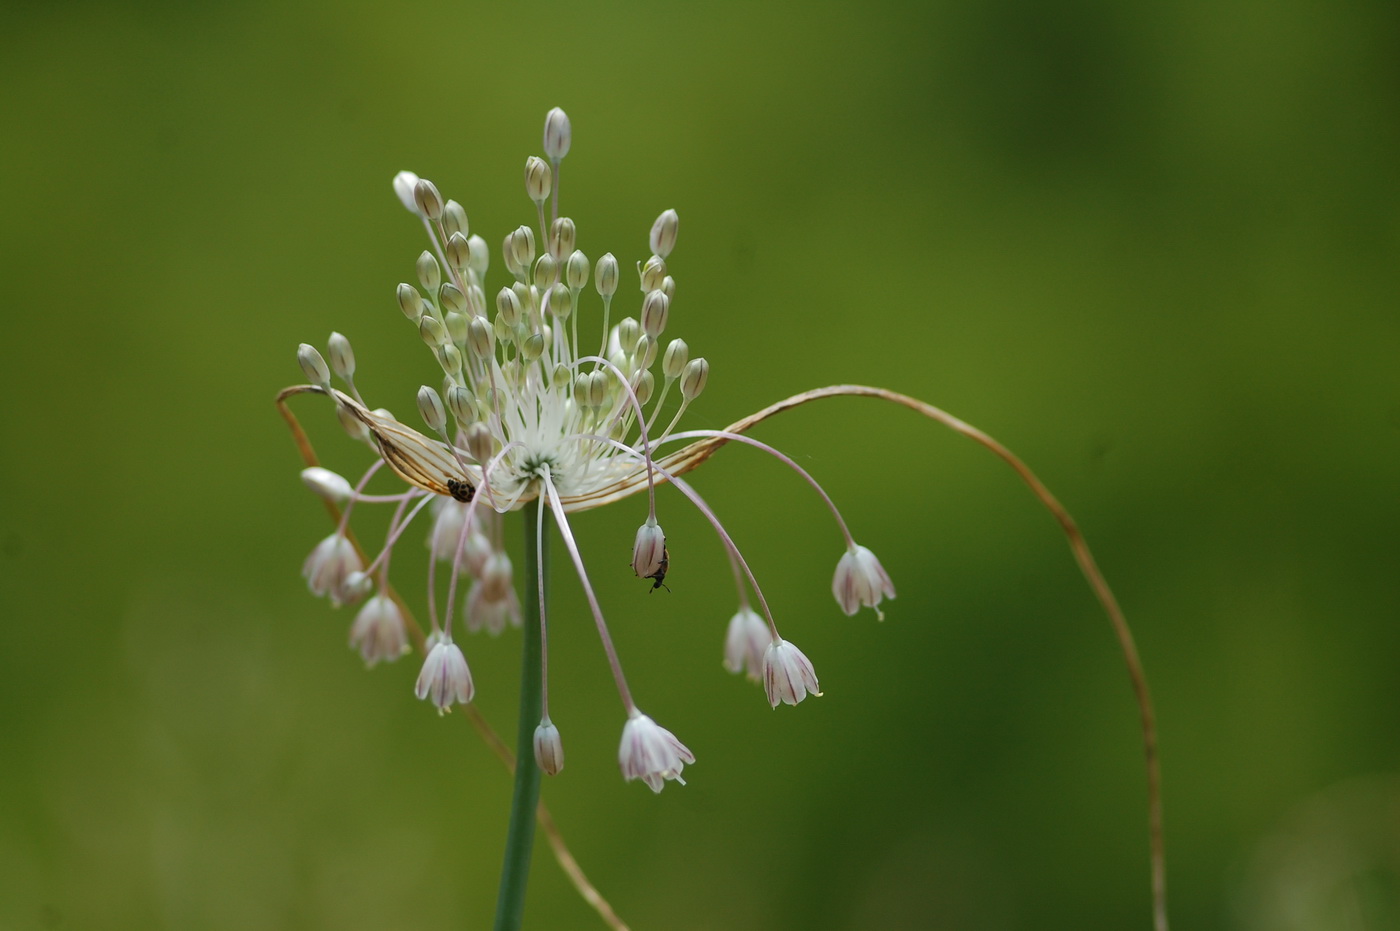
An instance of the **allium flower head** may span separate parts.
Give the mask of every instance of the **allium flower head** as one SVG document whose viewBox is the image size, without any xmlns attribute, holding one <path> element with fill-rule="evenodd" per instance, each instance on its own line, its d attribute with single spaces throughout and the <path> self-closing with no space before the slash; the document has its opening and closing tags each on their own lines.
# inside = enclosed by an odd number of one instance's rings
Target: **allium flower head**
<svg viewBox="0 0 1400 931">
<path fill-rule="evenodd" d="M 414 172 L 399 172 L 392 184 L 399 203 L 423 224 L 429 247 L 414 260 L 411 279 L 396 286 L 394 303 L 431 357 L 432 375 L 395 396 L 400 405 L 411 395 L 422 426 L 412 426 L 366 401 L 353 381 L 366 360 L 357 359 L 347 335 L 332 333 L 325 355 L 307 343 L 298 347 L 298 362 L 311 384 L 284 391 L 326 395 L 349 434 L 371 447 L 376 461 L 355 485 L 318 465 L 303 472 L 305 483 L 332 506 L 344 505 L 340 528 L 311 554 L 304 571 L 312 591 L 343 601 L 377 583 L 382 591 L 360 611 L 351 640 L 370 665 L 402 652 L 404 622 L 396 602 L 384 595 L 392 546 L 429 503 L 429 647 L 414 692 L 440 709 L 472 700 L 473 686 L 465 655 L 450 634 L 457 614 L 466 630 L 498 634 L 523 620 L 511 560 L 505 550 L 504 517 L 537 501 L 548 509 L 581 581 L 628 717 L 619 758 L 624 774 L 658 790 L 695 758 L 677 739 L 636 709 L 570 526 L 568 515 L 646 493 L 646 513 L 633 541 L 631 569 L 658 589 L 668 577 L 671 554 L 657 514 L 657 485 L 671 485 L 710 521 L 733 567 L 741 609 L 730 623 L 724 646 L 725 667 L 763 681 L 770 703 L 792 703 L 819 693 L 810 661 L 782 636 L 750 566 L 707 502 L 682 477 L 727 443 L 738 441 L 775 457 L 813 486 L 830 509 L 849 549 L 838 570 L 838 601 L 873 605 L 894 593 L 887 577 L 869 582 L 874 556 L 855 544 L 834 505 L 806 471 L 772 447 L 741 435 L 756 419 L 723 430 L 679 430 L 680 422 L 708 385 L 710 363 L 669 330 L 686 319 L 672 266 L 679 237 L 678 211 L 663 209 L 646 236 L 651 253 L 638 263 L 632 287 L 612 252 L 593 260 L 580 247 L 584 230 L 559 210 L 561 161 L 571 149 L 572 126 L 557 107 L 545 117 L 544 156 L 527 158 L 522 180 L 534 217 L 498 240 L 501 271 L 488 285 L 492 248 L 470 229 L 466 209 Z M 351 512 L 364 503 L 395 504 L 385 546 L 366 568 L 346 534 Z M 535 748 L 544 760 L 561 767 L 562 751 L 546 710 Z M 370 477 L 384 466 L 409 486 L 399 494 L 366 494 Z"/>
</svg>

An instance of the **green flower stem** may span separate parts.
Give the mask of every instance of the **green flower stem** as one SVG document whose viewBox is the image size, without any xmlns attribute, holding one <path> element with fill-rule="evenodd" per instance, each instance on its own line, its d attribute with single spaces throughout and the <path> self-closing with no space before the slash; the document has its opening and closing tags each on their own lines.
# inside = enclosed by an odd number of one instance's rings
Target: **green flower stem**
<svg viewBox="0 0 1400 931">
<path fill-rule="evenodd" d="M 542 608 L 540 578 L 548 579 L 549 554 L 547 524 L 533 508 L 526 516 L 525 570 L 521 689 L 514 786 L 506 847 L 494 927 L 496 931 L 518 931 L 522 926 L 525 896 L 530 866 L 541 777 L 533 752 L 534 732 L 541 718 L 542 685 L 540 612 Z M 541 495 L 535 506 L 548 512 Z"/>
</svg>

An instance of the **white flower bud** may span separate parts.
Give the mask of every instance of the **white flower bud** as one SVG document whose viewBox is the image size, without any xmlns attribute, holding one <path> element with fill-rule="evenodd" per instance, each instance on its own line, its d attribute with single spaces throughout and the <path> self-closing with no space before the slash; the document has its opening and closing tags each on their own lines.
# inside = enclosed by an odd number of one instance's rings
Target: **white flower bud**
<svg viewBox="0 0 1400 931">
<path fill-rule="evenodd" d="M 446 391 L 446 403 L 453 416 L 462 427 L 476 422 L 479 418 L 479 412 L 475 401 L 469 389 L 461 385 L 454 385 Z"/>
<path fill-rule="evenodd" d="M 568 255 L 574 251 L 576 243 L 576 230 L 574 221 L 567 217 L 558 217 L 552 221 L 549 231 L 549 252 L 557 262 L 563 262 Z"/>
<path fill-rule="evenodd" d="M 535 254 L 535 242 L 533 232 L 530 227 L 522 225 L 515 230 L 509 237 L 510 251 L 513 255 L 517 266 L 522 269 L 528 269 L 534 264 Z"/>
<path fill-rule="evenodd" d="M 371 434 L 367 426 L 361 421 L 346 407 L 337 405 L 336 410 L 337 418 L 348 435 L 353 439 L 366 442 L 371 441 Z"/>
<path fill-rule="evenodd" d="M 431 252 L 426 250 L 421 253 L 416 262 L 416 270 L 419 281 L 425 291 L 431 294 L 437 291 L 441 283 L 441 271 L 436 259 Z"/>
<path fill-rule="evenodd" d="M 454 376 L 462 369 L 462 358 L 461 353 L 453 343 L 449 342 L 441 346 L 436 351 L 436 356 L 440 366 L 447 375 Z"/>
<path fill-rule="evenodd" d="M 466 213 L 462 205 L 455 201 L 449 199 L 444 206 L 442 222 L 446 234 L 450 237 L 459 232 L 465 237 L 469 232 L 469 226 Z"/>
<path fill-rule="evenodd" d="M 462 313 L 450 311 L 444 315 L 445 328 L 451 343 L 456 344 L 466 343 L 468 328 L 468 317 Z"/>
<path fill-rule="evenodd" d="M 649 337 L 656 339 L 665 328 L 667 322 L 669 307 L 669 298 L 660 290 L 649 291 L 643 301 L 640 317 L 643 330 Z"/>
<path fill-rule="evenodd" d="M 490 260 L 489 249 L 484 239 L 478 235 L 473 234 L 468 237 L 471 253 L 471 269 L 480 278 L 484 277 L 488 269 Z"/>
<path fill-rule="evenodd" d="M 545 305 L 549 312 L 562 321 L 567 320 L 573 309 L 573 296 L 567 287 L 561 283 L 556 283 L 549 290 L 546 296 Z"/>
<path fill-rule="evenodd" d="M 648 518 L 639 529 L 635 538 L 633 555 L 631 564 L 635 575 L 640 578 L 664 578 L 669 559 L 663 531 L 653 518 Z"/>
<path fill-rule="evenodd" d="M 645 405 L 650 399 L 654 390 L 655 380 L 650 371 L 643 371 L 637 381 L 634 387 L 634 391 L 639 405 Z"/>
<path fill-rule="evenodd" d="M 438 297 L 441 308 L 446 313 L 464 314 L 467 310 L 467 303 L 465 294 L 453 283 L 449 281 L 442 283 L 438 290 Z"/>
<path fill-rule="evenodd" d="M 643 370 L 647 369 L 654 363 L 658 350 L 659 344 L 657 340 L 650 336 L 644 334 L 638 341 L 635 356 L 635 363 L 637 368 Z"/>
<path fill-rule="evenodd" d="M 662 372 L 666 379 L 671 380 L 679 377 L 688 360 L 688 346 L 684 340 L 679 338 L 671 341 L 663 355 L 662 364 Z"/>
<path fill-rule="evenodd" d="M 407 318 L 416 323 L 424 313 L 423 301 L 419 291 L 408 283 L 400 283 L 397 288 L 396 296 L 401 310 Z"/>
<path fill-rule="evenodd" d="M 683 370 L 680 383 L 680 387 L 683 397 L 688 401 L 694 400 L 703 390 L 707 381 L 709 366 L 707 361 L 701 356 L 687 363 Z"/>
<path fill-rule="evenodd" d="M 520 344 L 520 352 L 527 362 L 534 362 L 543 354 L 545 343 L 544 335 L 538 332 L 529 334 Z"/>
<path fill-rule="evenodd" d="M 339 604 L 343 605 L 354 604 L 364 599 L 374 588 L 373 578 L 361 571 L 352 571 L 346 577 L 339 599 Z"/>
<path fill-rule="evenodd" d="M 663 259 L 669 256 L 675 245 L 678 231 L 678 215 L 674 209 L 667 209 L 661 213 L 655 221 L 651 229 L 649 241 L 652 252 Z"/>
<path fill-rule="evenodd" d="M 471 256 L 470 243 L 466 235 L 459 231 L 449 235 L 444 251 L 445 256 L 452 268 L 460 273 L 470 267 Z"/>
<path fill-rule="evenodd" d="M 486 301 L 484 292 L 480 285 L 474 282 L 468 282 L 466 291 L 467 305 L 469 313 L 474 316 L 484 316 L 486 312 Z"/>
<path fill-rule="evenodd" d="M 424 314 L 419 321 L 419 333 L 424 343 L 433 348 L 446 344 L 449 340 L 447 332 L 443 324 L 430 314 Z"/>
<path fill-rule="evenodd" d="M 660 289 L 667 273 L 664 260 L 654 254 L 643 264 L 639 268 L 639 272 L 641 284 L 641 291 L 644 293 Z"/>
<path fill-rule="evenodd" d="M 446 425 L 446 415 L 444 407 L 438 392 L 431 387 L 425 385 L 420 388 L 417 394 L 417 402 L 419 411 L 425 423 L 433 430 L 437 432 L 444 432 Z"/>
<path fill-rule="evenodd" d="M 420 212 L 414 196 L 414 190 L 419 179 L 415 173 L 408 171 L 401 171 L 393 178 L 393 187 L 396 195 L 407 210 L 416 215 Z"/>
<path fill-rule="evenodd" d="M 674 300 L 676 285 L 674 278 L 668 275 L 663 280 L 660 289 L 669 299 Z"/>
<path fill-rule="evenodd" d="M 883 620 L 883 613 L 878 606 L 883 598 L 893 599 L 896 595 L 892 581 L 874 554 L 864 546 L 852 544 L 839 561 L 833 580 L 832 589 L 834 597 L 846 615 L 852 616 L 863 606 L 873 607 L 878 618 Z"/>
<path fill-rule="evenodd" d="M 321 467 L 312 467 L 301 470 L 301 479 L 311 490 L 320 496 L 332 501 L 345 501 L 353 495 L 353 487 L 349 481 L 337 473 Z"/>
<path fill-rule="evenodd" d="M 496 303 L 498 319 L 504 321 L 506 325 L 513 328 L 520 322 L 522 311 L 520 300 L 514 291 L 509 287 L 500 289 L 497 295 Z"/>
<path fill-rule="evenodd" d="M 529 198 L 538 205 L 542 204 L 548 199 L 552 189 L 552 170 L 546 161 L 536 156 L 529 156 L 526 163 L 525 174 L 526 189 Z"/>
<path fill-rule="evenodd" d="M 297 357 L 304 374 L 311 383 L 323 387 L 328 387 L 330 380 L 330 372 L 319 351 L 311 344 L 301 343 L 298 348 Z"/>
<path fill-rule="evenodd" d="M 637 320 L 631 317 L 626 317 L 617 324 L 616 331 L 619 349 L 625 354 L 630 355 L 635 351 L 642 330 Z"/>
<path fill-rule="evenodd" d="M 332 332 L 328 342 L 328 352 L 331 367 L 337 376 L 348 382 L 353 376 L 355 369 L 355 361 L 353 351 L 349 340 L 338 332 Z"/>
<path fill-rule="evenodd" d="M 619 281 L 619 265 L 615 257 L 610 253 L 606 253 L 598 260 L 595 270 L 595 286 L 601 297 L 610 298 L 616 293 Z"/>
<path fill-rule="evenodd" d="M 484 359 L 490 356 L 492 351 L 492 332 L 484 317 L 473 317 L 468 320 L 467 325 L 466 343 L 473 355 L 480 359 Z"/>
<path fill-rule="evenodd" d="M 771 707 L 775 708 L 779 702 L 795 705 L 809 695 L 820 697 L 818 681 L 811 663 L 796 646 L 785 640 L 768 644 L 763 657 L 763 675 L 765 690 Z"/>
<path fill-rule="evenodd" d="M 494 440 L 489 428 L 484 423 L 477 421 L 468 428 L 466 441 L 468 450 L 476 461 L 484 465 L 488 462 L 495 450 Z"/>
<path fill-rule="evenodd" d="M 600 370 L 590 374 L 580 375 L 581 379 L 587 377 L 589 386 L 588 395 L 588 406 L 595 408 L 601 408 L 605 403 L 607 399 L 609 383 L 609 370 Z"/>
<path fill-rule="evenodd" d="M 548 157 L 553 160 L 560 160 L 568 153 L 571 142 L 571 126 L 569 118 L 561 108 L 555 107 L 547 113 L 544 126 L 543 143 L 543 149 Z"/>
<path fill-rule="evenodd" d="M 414 200 L 420 214 L 431 220 L 438 220 L 442 215 L 444 207 L 444 201 L 434 184 L 430 180 L 420 178 L 414 187 Z"/>
<path fill-rule="evenodd" d="M 533 285 L 542 290 L 546 290 L 559 281 L 559 271 L 558 264 L 548 252 L 539 257 L 535 265 L 532 278 Z"/>
<path fill-rule="evenodd" d="M 559 774 L 564 765 L 564 755 L 560 733 L 548 717 L 545 717 L 537 727 L 534 733 L 533 743 L 535 760 L 542 771 L 551 776 Z"/>
<path fill-rule="evenodd" d="M 576 292 L 582 289 L 587 283 L 590 271 L 590 264 L 588 258 L 582 251 L 575 249 L 569 256 L 565 264 L 564 281 L 570 289 Z"/>
</svg>

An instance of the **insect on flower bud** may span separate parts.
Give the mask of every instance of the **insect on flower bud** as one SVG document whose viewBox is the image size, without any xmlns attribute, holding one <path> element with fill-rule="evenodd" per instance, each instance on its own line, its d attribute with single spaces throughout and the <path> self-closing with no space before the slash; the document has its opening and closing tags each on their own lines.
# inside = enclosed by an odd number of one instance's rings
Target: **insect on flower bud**
<svg viewBox="0 0 1400 931">
<path fill-rule="evenodd" d="M 587 283 L 590 271 L 590 264 L 588 258 L 582 251 L 575 249 L 569 256 L 565 263 L 564 281 L 570 289 L 576 292 L 582 289 Z"/>
<path fill-rule="evenodd" d="M 547 156 L 553 160 L 559 160 L 566 156 L 569 150 L 571 142 L 571 124 L 566 112 L 556 106 L 547 113 L 544 126 L 543 141 L 543 148 Z"/>
<path fill-rule="evenodd" d="M 396 195 L 407 210 L 416 215 L 419 211 L 414 195 L 414 189 L 420 178 L 412 171 L 399 171 L 393 179 L 393 187 Z"/>
<path fill-rule="evenodd" d="M 576 228 L 573 220 L 567 217 L 558 217 L 551 224 L 549 232 L 549 251 L 556 261 L 563 262 L 566 256 L 573 252 L 576 244 Z"/>
<path fill-rule="evenodd" d="M 653 518 L 649 518 L 638 530 L 635 538 L 632 565 L 635 575 L 640 578 L 655 579 L 658 587 L 665 576 L 669 559 L 666 546 L 664 533 Z"/>
<path fill-rule="evenodd" d="M 694 400 L 704 389 L 708 376 L 709 366 L 707 361 L 702 356 L 687 363 L 683 370 L 680 383 L 680 387 L 683 397 L 688 401 Z"/>
<path fill-rule="evenodd" d="M 444 432 L 446 425 L 446 414 L 441 398 L 436 390 L 426 385 L 419 388 L 417 395 L 417 402 L 419 411 L 425 423 L 436 432 Z"/>
<path fill-rule="evenodd" d="M 438 220 L 442 215 L 444 207 L 444 201 L 435 185 L 427 179 L 419 179 L 414 188 L 414 200 L 421 215 L 425 216 L 430 220 Z"/>
<path fill-rule="evenodd" d="M 349 481 L 337 473 L 322 467 L 312 467 L 301 470 L 301 478 L 305 485 L 318 495 L 332 501 L 343 501 L 353 496 L 353 488 Z"/>
<path fill-rule="evenodd" d="M 442 221 L 445 232 L 450 237 L 459 232 L 465 237 L 469 232 L 469 226 L 466 213 L 462 205 L 455 201 L 449 199 L 444 206 Z"/>
<path fill-rule="evenodd" d="M 650 233 L 649 243 L 653 253 L 663 259 L 669 256 L 675 245 L 678 231 L 678 215 L 674 209 L 667 209 L 660 214 L 654 223 Z"/>
<path fill-rule="evenodd" d="M 619 281 L 619 265 L 615 257 L 610 253 L 606 253 L 598 260 L 595 270 L 595 286 L 601 297 L 610 298 L 616 293 Z"/>
<path fill-rule="evenodd" d="M 678 338 L 671 341 L 663 355 L 662 366 L 662 372 L 666 379 L 671 380 L 679 377 L 688 360 L 688 346 L 684 340 Z"/>
<path fill-rule="evenodd" d="M 527 194 L 533 202 L 540 206 L 548 198 L 552 190 L 552 171 L 548 163 L 537 156 L 531 156 L 526 159 L 525 178 Z"/>
<path fill-rule="evenodd" d="M 318 350 L 310 344 L 303 343 L 299 345 L 297 354 L 299 363 L 308 381 L 322 387 L 328 387 L 330 382 L 330 372 L 323 358 Z"/>
<path fill-rule="evenodd" d="M 560 734 L 557 728 L 546 716 L 537 727 L 534 733 L 533 744 L 536 761 L 542 771 L 551 776 L 556 775 L 562 770 L 564 763 L 564 756 Z"/>
<path fill-rule="evenodd" d="M 661 290 L 654 290 L 647 293 L 644 299 L 641 311 L 641 324 L 644 332 L 655 340 L 665 328 L 667 322 L 669 306 L 669 299 Z"/>
<path fill-rule="evenodd" d="M 421 253 L 416 262 L 416 268 L 418 279 L 424 290 L 430 293 L 436 292 L 441 283 L 441 271 L 436 259 L 431 252 L 425 250 Z"/>
<path fill-rule="evenodd" d="M 343 335 L 338 332 L 332 332 L 328 342 L 328 352 L 331 367 L 337 376 L 349 383 L 355 370 L 355 361 L 353 351 L 349 340 Z"/>
<path fill-rule="evenodd" d="M 397 288 L 396 295 L 401 310 L 407 318 L 414 322 L 418 321 L 423 313 L 423 300 L 418 290 L 408 283 L 400 283 Z"/>
</svg>

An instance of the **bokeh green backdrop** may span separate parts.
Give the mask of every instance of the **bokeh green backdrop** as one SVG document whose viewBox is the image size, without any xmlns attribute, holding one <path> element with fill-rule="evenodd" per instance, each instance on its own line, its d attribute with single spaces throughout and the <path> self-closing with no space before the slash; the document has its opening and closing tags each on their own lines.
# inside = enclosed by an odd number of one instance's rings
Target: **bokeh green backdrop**
<svg viewBox="0 0 1400 931">
<path fill-rule="evenodd" d="M 585 251 L 638 259 L 660 208 L 683 217 L 670 330 L 712 361 L 711 383 L 688 422 L 713 427 L 802 388 L 845 380 L 881 384 L 929 399 L 993 432 L 1029 461 L 1078 517 L 1135 626 L 1160 710 L 1171 898 L 1179 929 L 1368 929 L 1400 926 L 1400 571 L 1400 290 L 1398 275 L 1400 60 L 1395 3 L 1310 0 L 1133 5 L 1097 0 L 840 4 L 339 4 L 6 4 L 0 46 L 0 265 L 3 414 L 0 489 L 0 928 L 484 928 L 490 923 L 509 780 L 458 715 L 441 720 L 412 696 L 413 660 L 365 673 L 344 642 L 351 615 L 308 597 L 297 570 L 326 527 L 271 398 L 299 377 L 293 349 L 337 329 L 353 338 L 370 399 L 406 414 L 433 367 L 392 300 L 423 242 L 388 186 L 401 167 L 433 177 L 491 244 L 531 214 L 519 180 L 548 106 L 565 106 L 576 128 L 562 189 Z M 841 543 L 813 496 L 788 473 L 746 449 L 726 450 L 694 478 L 753 560 L 786 631 L 817 663 L 826 697 L 775 712 L 718 662 L 733 595 L 719 547 L 675 494 L 662 495 L 673 591 L 648 596 L 626 567 L 639 501 L 580 517 L 577 526 L 636 693 L 697 752 L 689 783 L 656 797 L 615 770 L 621 713 L 574 579 L 557 575 L 553 697 L 570 764 L 544 791 L 580 862 L 633 928 L 1148 928 L 1146 814 L 1136 717 L 1116 646 L 1053 524 L 1008 471 L 972 444 L 874 402 L 835 401 L 787 415 L 760 431 L 822 479 L 900 586 L 886 623 L 840 615 L 827 589 Z M 484 713 L 510 733 L 519 635 L 469 643 Z M 526 921 L 530 928 L 601 928 L 541 847 Z M 297 408 L 347 473 L 363 464 L 315 398 Z M 395 574 L 420 606 L 422 554 L 413 545 Z"/>
</svg>

